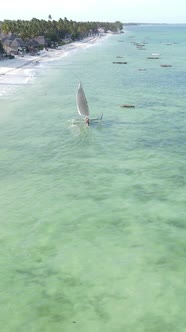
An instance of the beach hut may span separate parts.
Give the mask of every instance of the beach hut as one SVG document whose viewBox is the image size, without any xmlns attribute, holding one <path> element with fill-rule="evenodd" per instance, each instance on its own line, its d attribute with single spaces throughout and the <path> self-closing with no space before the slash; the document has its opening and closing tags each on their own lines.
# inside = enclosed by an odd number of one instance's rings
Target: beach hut
<svg viewBox="0 0 186 332">
<path fill-rule="evenodd" d="M 13 53 L 18 54 L 23 52 L 26 46 L 26 43 L 20 38 L 15 38 L 11 43 L 11 48 L 14 50 L 10 53 Z"/>
<path fill-rule="evenodd" d="M 37 42 L 40 47 L 45 47 L 46 42 L 44 36 L 38 36 L 33 39 L 33 40 Z"/>
<path fill-rule="evenodd" d="M 8 38 L 3 38 L 4 40 L 2 42 L 3 48 L 4 48 L 6 53 L 11 54 L 9 53 L 18 54 L 20 50 L 22 50 L 25 46 L 25 45 L 24 41 L 20 38 L 14 38 L 13 40 Z"/>
<path fill-rule="evenodd" d="M 0 60 L 3 58 L 4 50 L 1 40 L 0 41 Z"/>
<path fill-rule="evenodd" d="M 4 39 L 3 37 L 2 44 L 4 49 L 6 53 L 9 53 L 11 49 L 10 44 L 11 44 L 11 40 L 9 39 L 4 38 L 6 39 Z"/>
<path fill-rule="evenodd" d="M 26 41 L 26 45 L 28 52 L 32 54 L 33 55 L 38 52 L 39 43 L 34 39 L 30 39 L 27 43 Z"/>
<path fill-rule="evenodd" d="M 4 41 L 8 39 L 9 40 L 14 40 L 16 37 L 17 36 L 12 33 L 4 34 L 6 33 L 1 33 L 1 41 Z"/>
</svg>

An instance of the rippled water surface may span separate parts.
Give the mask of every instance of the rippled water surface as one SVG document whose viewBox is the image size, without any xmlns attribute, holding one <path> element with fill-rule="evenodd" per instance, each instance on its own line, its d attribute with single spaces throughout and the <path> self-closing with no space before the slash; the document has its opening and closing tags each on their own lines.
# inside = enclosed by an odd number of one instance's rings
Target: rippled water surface
<svg viewBox="0 0 186 332">
<path fill-rule="evenodd" d="M 90 48 L 79 50 L 60 60 L 51 62 L 40 69 L 32 85 L 18 88 L 14 94 L 0 99 L 0 174 L 1 178 L 0 195 L 1 214 L 0 295 L 0 324 L 2 332 L 49 332 L 53 331 L 110 332 L 184 332 L 186 324 L 185 312 L 186 300 L 186 205 L 185 178 L 186 168 L 185 145 L 186 139 L 185 88 L 186 84 L 185 65 L 185 26 L 140 26 L 128 28 L 125 34 L 111 36 Z M 78 78 L 82 81 L 93 117 L 103 112 L 103 124 L 89 126 L 72 126 L 71 120 L 77 116 L 75 97 Z M 159 59 L 146 59 L 153 53 L 160 53 Z M 134 42 L 145 43 L 144 49 L 137 49 Z M 136 108 L 120 108 L 121 104 L 134 104 Z M 116 65 L 112 61 L 127 61 L 127 65 Z M 172 67 L 160 67 L 169 63 Z"/>
</svg>

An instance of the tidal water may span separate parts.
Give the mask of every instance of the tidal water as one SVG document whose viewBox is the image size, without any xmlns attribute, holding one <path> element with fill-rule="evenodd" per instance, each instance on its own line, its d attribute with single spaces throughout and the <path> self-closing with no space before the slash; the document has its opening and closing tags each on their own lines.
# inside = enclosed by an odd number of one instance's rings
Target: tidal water
<svg viewBox="0 0 186 332">
<path fill-rule="evenodd" d="M 0 100 L 0 271 L 0 331 L 5 332 L 74 332 L 182 332 L 186 331 L 186 178 L 186 69 L 185 65 L 186 43 L 186 26 L 167 25 L 163 26 L 141 26 L 127 27 L 126 33 L 103 39 L 93 46 L 71 52 L 68 56 L 37 67 L 37 74 L 31 85 L 14 87 L 12 94 L 2 96 Z M 82 81 L 92 116 L 103 114 L 103 124 L 72 126 L 71 120 L 78 117 L 75 100 L 78 79 Z M 136 108 L 121 108 L 121 104 L 133 104 Z M 158 59 L 147 59 L 153 53 L 159 54 Z M 136 42 L 145 44 L 142 49 L 136 48 Z M 114 61 L 127 61 L 127 64 L 113 64 Z M 161 67 L 163 63 L 173 67 Z"/>
</svg>

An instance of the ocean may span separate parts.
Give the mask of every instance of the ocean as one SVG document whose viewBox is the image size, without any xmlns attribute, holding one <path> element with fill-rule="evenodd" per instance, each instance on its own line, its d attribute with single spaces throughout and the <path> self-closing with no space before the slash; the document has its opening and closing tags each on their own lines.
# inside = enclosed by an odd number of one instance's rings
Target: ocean
<svg viewBox="0 0 186 332">
<path fill-rule="evenodd" d="M 186 25 L 141 25 L 125 27 L 125 33 L 102 38 L 97 43 L 78 50 L 74 49 L 65 57 L 36 66 L 34 79 L 27 85 L 13 86 L 10 94 L 2 96 L 0 100 L 0 214 L 1 218 L 0 245 L 0 299 L 0 327 L 2 332 L 71 332 L 75 331 L 88 332 L 186 332 L 186 192 L 185 188 L 186 160 L 186 69 L 185 65 L 186 43 Z M 78 118 L 75 97 L 79 79 L 82 83 L 88 100 L 92 118 L 103 113 L 103 123 L 89 125 L 72 125 L 72 119 Z M 125 104 L 133 104 L 134 108 L 120 107 Z M 113 64 L 124 60 L 128 64 Z M 144 45 L 137 47 L 137 42 Z M 155 56 L 159 59 L 148 59 Z"/>
</svg>

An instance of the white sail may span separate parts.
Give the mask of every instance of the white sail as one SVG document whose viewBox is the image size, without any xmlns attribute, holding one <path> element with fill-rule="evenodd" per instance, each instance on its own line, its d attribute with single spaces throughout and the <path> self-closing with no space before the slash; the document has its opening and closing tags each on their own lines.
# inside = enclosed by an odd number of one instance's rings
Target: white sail
<svg viewBox="0 0 186 332">
<path fill-rule="evenodd" d="M 77 107 L 78 113 L 82 116 L 89 116 L 89 109 L 85 94 L 82 86 L 81 81 L 78 86 L 78 88 L 76 98 Z"/>
</svg>

